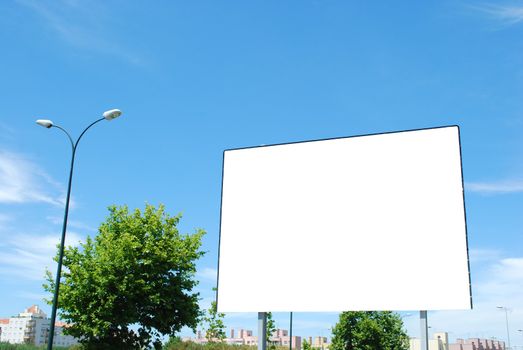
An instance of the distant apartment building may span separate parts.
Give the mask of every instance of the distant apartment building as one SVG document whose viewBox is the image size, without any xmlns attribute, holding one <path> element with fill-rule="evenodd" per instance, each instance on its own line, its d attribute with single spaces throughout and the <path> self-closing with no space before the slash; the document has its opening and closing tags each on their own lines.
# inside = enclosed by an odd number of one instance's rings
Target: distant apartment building
<svg viewBox="0 0 523 350">
<path fill-rule="evenodd" d="M 311 344 L 313 348 L 320 349 L 324 350 L 329 349 L 330 345 L 327 340 L 327 337 L 317 336 L 319 337 L 315 337 L 311 343 Z"/>
<path fill-rule="evenodd" d="M 225 340 L 227 344 L 240 345 L 257 345 L 257 337 L 252 335 L 254 333 L 250 330 L 239 329 L 235 330 L 236 329 L 231 329 L 230 332 L 230 336 Z"/>
<path fill-rule="evenodd" d="M 428 350 L 449 350 L 449 345 L 448 334 L 445 332 L 441 332 L 439 333 L 433 333 L 433 339 L 428 339 Z M 410 350 L 421 350 L 421 340 L 417 338 L 410 338 Z"/>
<path fill-rule="evenodd" d="M 329 344 L 328 341 L 327 337 L 319 336 L 315 337 L 308 337 L 306 341 L 310 344 L 313 349 L 326 350 L 328 350 L 330 346 L 330 342 Z"/>
<path fill-rule="evenodd" d="M 301 337 L 297 336 L 293 336 L 291 341 L 287 330 L 277 329 L 270 338 L 270 342 L 275 345 L 284 346 L 289 346 L 289 342 L 292 341 L 292 348 L 297 349 L 301 349 Z"/>
<path fill-rule="evenodd" d="M 258 337 L 253 335 L 252 330 L 238 329 L 231 329 L 229 335 L 231 336 L 224 339 L 224 343 L 235 345 L 249 345 L 256 346 L 258 343 Z M 301 349 L 301 337 L 297 336 L 290 337 L 287 330 L 277 329 L 270 338 L 270 342 L 275 345 L 282 346 L 289 346 L 289 342 L 292 341 L 292 345 L 293 349 Z M 202 344 L 209 342 L 201 331 L 198 331 L 195 338 L 186 337 L 181 340 L 186 341 L 191 341 Z"/>
<path fill-rule="evenodd" d="M 505 343 L 504 341 L 494 340 L 490 339 L 472 338 L 465 339 L 457 339 L 455 344 L 450 344 L 449 350 L 506 350 Z"/>
<path fill-rule="evenodd" d="M 39 346 L 47 344 L 48 334 L 49 336 L 50 320 L 47 316 L 37 305 L 33 305 L 17 316 L 0 320 L 0 342 L 7 342 L 13 344 L 33 344 Z M 63 329 L 67 325 L 61 322 L 55 322 L 55 334 L 53 342 L 55 346 L 69 346 L 79 343 L 73 336 L 63 334 Z"/>
<path fill-rule="evenodd" d="M 428 350 L 506 350 L 504 341 L 476 338 L 470 338 L 466 340 L 458 338 L 455 343 L 449 343 L 448 334 L 445 332 L 433 333 L 433 338 L 429 340 L 429 345 Z M 419 338 L 410 338 L 410 350 L 421 350 L 421 343 Z"/>
</svg>

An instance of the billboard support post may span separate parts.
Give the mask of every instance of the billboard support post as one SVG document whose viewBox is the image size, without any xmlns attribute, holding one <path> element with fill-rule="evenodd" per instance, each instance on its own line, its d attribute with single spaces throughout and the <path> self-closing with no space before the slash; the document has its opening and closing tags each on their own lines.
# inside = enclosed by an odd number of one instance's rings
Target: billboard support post
<svg viewBox="0 0 523 350">
<path fill-rule="evenodd" d="M 420 334 L 421 332 L 420 341 L 420 349 L 423 350 L 428 350 L 428 328 L 427 315 L 427 311 L 420 311 Z"/>
<path fill-rule="evenodd" d="M 267 350 L 267 345 L 266 341 L 267 335 L 267 313 L 265 312 L 258 312 L 258 350 Z"/>
<path fill-rule="evenodd" d="M 289 345 L 289 350 L 292 350 L 292 328 L 293 314 L 291 310 L 290 315 L 290 328 Z"/>
</svg>

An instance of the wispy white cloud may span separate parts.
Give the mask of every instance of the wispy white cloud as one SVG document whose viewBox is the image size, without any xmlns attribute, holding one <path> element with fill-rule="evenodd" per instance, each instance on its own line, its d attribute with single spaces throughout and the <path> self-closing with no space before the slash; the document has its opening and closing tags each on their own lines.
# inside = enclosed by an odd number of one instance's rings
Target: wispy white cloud
<svg viewBox="0 0 523 350">
<path fill-rule="evenodd" d="M 492 4 L 485 3 L 481 4 L 472 6 L 473 9 L 477 11 L 485 14 L 491 18 L 500 22 L 505 25 L 513 25 L 523 21 L 523 5 L 514 5 Z"/>
<path fill-rule="evenodd" d="M 465 183 L 465 189 L 469 191 L 474 192 L 485 194 L 497 194 L 516 193 L 523 192 L 523 180 L 505 180 L 507 181 L 489 182 L 469 182 Z"/>
<path fill-rule="evenodd" d="M 115 40 L 111 40 L 111 26 L 114 26 L 116 21 L 104 6 L 103 2 L 82 1 L 68 0 L 45 2 L 34 0 L 18 0 L 18 3 L 33 11 L 42 21 L 45 25 L 56 33 L 60 38 L 73 47 L 98 53 L 105 54 L 117 57 L 131 64 L 140 65 L 144 63 L 141 56 L 124 47 Z"/>
<path fill-rule="evenodd" d="M 76 230 L 81 230 L 93 232 L 96 232 L 96 228 L 82 222 L 68 219 L 68 224 L 67 222 L 68 227 L 78 229 Z M 49 216 L 45 218 L 53 224 L 58 225 L 62 225 L 63 223 L 63 217 L 51 216 Z"/>
<path fill-rule="evenodd" d="M 12 246 L 22 251 L 25 251 L 37 255 L 42 255 L 47 256 L 56 252 L 56 247 L 60 240 L 60 232 L 39 236 L 25 234 L 25 235 L 16 236 L 10 239 L 9 242 Z M 65 245 L 68 246 L 76 246 L 81 239 L 81 237 L 78 233 L 71 231 L 67 231 Z"/>
<path fill-rule="evenodd" d="M 55 181 L 36 165 L 17 154 L 0 151 L 0 203 L 15 203 L 42 202 L 62 206 L 64 201 L 60 199 L 63 193 L 62 186 Z M 60 195 L 55 193 L 60 191 Z"/>
<path fill-rule="evenodd" d="M 491 266 L 489 274 L 490 278 L 481 281 L 480 288 L 478 291 L 482 300 L 487 300 L 496 303 L 511 303 L 512 301 L 516 301 L 523 314 L 523 257 L 521 258 L 507 258 L 503 259 Z"/>
<path fill-rule="evenodd" d="M 6 241 L 0 252 L 0 275 L 15 276 L 19 279 L 26 280 L 41 280 L 43 279 L 46 268 L 51 269 L 55 264 L 52 259 L 56 254 L 56 247 L 60 240 L 60 233 L 50 235 L 45 235 L 39 236 L 23 234 L 24 235 L 12 235 L 12 237 L 5 240 Z M 80 235 L 74 232 L 67 232 L 66 241 L 66 246 L 76 246 L 80 240 Z"/>
<path fill-rule="evenodd" d="M 472 288 L 474 309 L 466 311 L 439 311 L 429 313 L 428 321 L 432 332 L 446 331 L 450 333 L 450 339 L 475 337 L 486 338 L 496 337 L 498 339 L 506 340 L 505 315 L 496 306 L 505 306 L 510 310 L 509 317 L 512 325 L 523 324 L 523 256 L 499 259 L 491 263 L 484 273 L 473 280 Z M 419 336 L 419 320 L 415 317 L 405 320 L 410 335 Z M 511 332 L 511 338 L 516 340 L 518 336 L 515 327 Z"/>
</svg>

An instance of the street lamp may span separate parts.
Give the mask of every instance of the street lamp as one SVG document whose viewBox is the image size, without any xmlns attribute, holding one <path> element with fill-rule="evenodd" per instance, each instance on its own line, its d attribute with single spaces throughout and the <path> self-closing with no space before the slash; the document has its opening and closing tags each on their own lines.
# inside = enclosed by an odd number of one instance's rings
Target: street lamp
<svg viewBox="0 0 523 350">
<path fill-rule="evenodd" d="M 508 349 L 511 349 L 510 338 L 509 330 L 508 313 L 508 309 L 506 307 L 502 306 L 497 306 L 497 308 L 505 311 L 506 321 L 507 338 L 508 344 Z"/>
<path fill-rule="evenodd" d="M 97 123 L 103 120 L 111 120 L 118 117 L 123 113 L 117 109 L 113 109 L 102 113 L 103 117 L 95 121 L 85 128 L 76 141 L 74 143 L 69 133 L 64 129 L 58 125 L 54 124 L 51 120 L 40 119 L 36 121 L 37 124 L 48 129 L 54 127 L 63 131 L 67 136 L 71 144 L 72 150 L 72 157 L 71 159 L 67 193 L 65 205 L 65 209 L 59 256 L 58 263 L 52 309 L 51 320 L 47 349 L 52 350 L 53 341 L 57 308 L 61 273 L 62 264 L 67 224 L 69 206 L 73 171 L 76 150 L 80 140 L 87 130 Z"/>
</svg>

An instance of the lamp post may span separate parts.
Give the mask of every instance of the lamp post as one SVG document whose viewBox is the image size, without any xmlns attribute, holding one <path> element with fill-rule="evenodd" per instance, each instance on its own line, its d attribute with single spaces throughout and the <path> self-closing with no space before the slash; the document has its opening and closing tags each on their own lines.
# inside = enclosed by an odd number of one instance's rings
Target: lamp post
<svg viewBox="0 0 523 350">
<path fill-rule="evenodd" d="M 497 306 L 497 308 L 505 311 L 506 321 L 507 339 L 508 345 L 508 349 L 511 349 L 510 336 L 509 328 L 508 315 L 508 311 L 507 307 L 503 306 Z"/>
<path fill-rule="evenodd" d="M 36 121 L 37 124 L 48 129 L 54 127 L 63 131 L 67 136 L 71 144 L 72 150 L 72 155 L 71 159 L 67 193 L 65 205 L 65 209 L 58 262 L 55 285 L 53 300 L 51 317 L 47 348 L 48 350 L 52 350 L 54 335 L 55 323 L 58 303 L 58 299 L 62 265 L 66 232 L 69 207 L 70 197 L 75 155 L 78 144 L 80 140 L 87 130 L 97 123 L 103 120 L 111 120 L 118 117 L 123 113 L 117 109 L 112 109 L 103 113 L 103 117 L 93 122 L 85 128 L 76 141 L 74 143 L 69 133 L 64 129 L 58 125 L 56 125 L 50 120 L 46 120 L 40 119 Z"/>
</svg>

